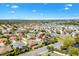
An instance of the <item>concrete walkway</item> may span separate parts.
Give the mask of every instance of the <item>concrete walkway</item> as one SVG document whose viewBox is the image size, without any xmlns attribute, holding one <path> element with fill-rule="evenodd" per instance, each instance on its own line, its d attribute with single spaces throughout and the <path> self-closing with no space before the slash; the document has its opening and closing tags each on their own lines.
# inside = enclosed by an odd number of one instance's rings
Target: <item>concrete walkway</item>
<svg viewBox="0 0 79 59">
<path fill-rule="evenodd" d="M 68 56 L 68 55 L 55 51 L 53 51 L 53 52 L 63 56 Z"/>
</svg>

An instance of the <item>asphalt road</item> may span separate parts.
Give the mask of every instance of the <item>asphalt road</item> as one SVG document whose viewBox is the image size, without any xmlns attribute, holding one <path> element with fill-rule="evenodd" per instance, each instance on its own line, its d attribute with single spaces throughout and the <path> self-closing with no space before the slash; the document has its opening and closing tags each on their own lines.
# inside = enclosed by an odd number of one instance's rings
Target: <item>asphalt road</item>
<svg viewBox="0 0 79 59">
<path fill-rule="evenodd" d="M 28 52 L 18 55 L 21 56 L 39 56 L 39 54 L 45 51 L 48 51 L 47 46 L 45 46 L 40 48 L 39 48 L 33 51 Z"/>
<path fill-rule="evenodd" d="M 48 51 L 47 46 L 46 46 L 39 48 L 32 51 L 21 54 L 18 56 L 39 56 L 39 54 L 44 52 Z M 69 56 L 56 51 L 53 52 L 56 53 L 62 56 Z M 54 54 L 53 54 L 52 56 L 58 56 Z M 52 43 L 51 45 L 53 45 Z"/>
</svg>

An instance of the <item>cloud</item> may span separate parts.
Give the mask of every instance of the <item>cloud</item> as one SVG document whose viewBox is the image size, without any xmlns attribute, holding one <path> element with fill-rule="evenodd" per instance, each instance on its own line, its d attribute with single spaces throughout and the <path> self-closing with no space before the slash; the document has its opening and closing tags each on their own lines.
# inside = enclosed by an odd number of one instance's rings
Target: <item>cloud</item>
<svg viewBox="0 0 79 59">
<path fill-rule="evenodd" d="M 7 4 L 6 3 L 6 7 L 9 7 L 11 5 Z"/>
<path fill-rule="evenodd" d="M 69 10 L 69 8 L 67 7 L 65 7 L 65 10 Z"/>
<path fill-rule="evenodd" d="M 36 12 L 38 10 L 32 10 L 32 12 Z"/>
<path fill-rule="evenodd" d="M 65 6 L 69 6 L 72 7 L 72 4 L 68 4 Z"/>
<path fill-rule="evenodd" d="M 15 13 L 15 11 L 11 11 L 11 13 Z"/>
<path fill-rule="evenodd" d="M 20 7 L 16 5 L 12 5 L 11 8 L 15 9 Z"/>
<path fill-rule="evenodd" d="M 66 4 L 64 9 L 67 10 L 71 9 L 69 8 L 72 7 L 72 4 Z"/>
</svg>

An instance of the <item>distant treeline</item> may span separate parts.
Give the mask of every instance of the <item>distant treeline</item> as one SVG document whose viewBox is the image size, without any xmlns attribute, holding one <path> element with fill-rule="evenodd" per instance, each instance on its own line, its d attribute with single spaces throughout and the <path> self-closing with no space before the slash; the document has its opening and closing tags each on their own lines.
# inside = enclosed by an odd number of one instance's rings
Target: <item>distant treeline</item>
<svg viewBox="0 0 79 59">
<path fill-rule="evenodd" d="M 79 22 L 66 22 L 64 23 L 61 24 L 68 25 L 79 25 Z"/>
<path fill-rule="evenodd" d="M 79 25 L 79 20 L 0 20 L 0 24 L 5 24 L 3 23 L 8 24 L 6 23 L 10 24 L 14 23 L 12 24 L 17 23 L 47 23 L 54 22 L 59 24 L 72 25 Z"/>
</svg>

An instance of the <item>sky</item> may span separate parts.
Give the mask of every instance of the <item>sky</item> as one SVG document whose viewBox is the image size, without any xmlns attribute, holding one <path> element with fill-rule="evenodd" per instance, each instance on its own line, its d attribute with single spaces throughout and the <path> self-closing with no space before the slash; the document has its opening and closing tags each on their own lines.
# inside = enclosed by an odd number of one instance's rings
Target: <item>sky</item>
<svg viewBox="0 0 79 59">
<path fill-rule="evenodd" d="M 0 19 L 79 19 L 79 4 L 77 3 L 0 3 Z"/>
</svg>

